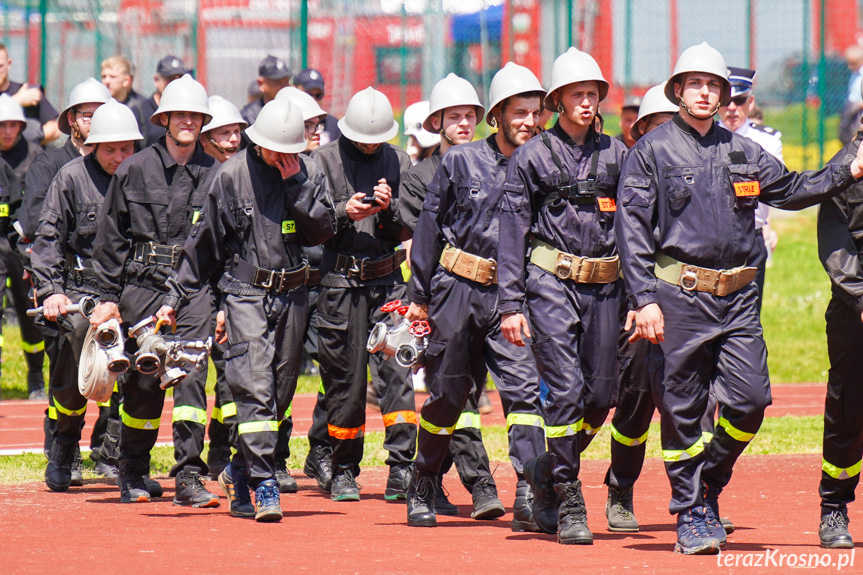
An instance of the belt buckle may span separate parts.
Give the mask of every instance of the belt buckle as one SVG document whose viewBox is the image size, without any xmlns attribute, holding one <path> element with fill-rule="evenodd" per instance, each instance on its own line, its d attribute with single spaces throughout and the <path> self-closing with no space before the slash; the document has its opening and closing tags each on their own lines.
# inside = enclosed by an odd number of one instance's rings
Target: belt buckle
<svg viewBox="0 0 863 575">
<path fill-rule="evenodd" d="M 684 290 L 689 291 L 693 291 L 696 289 L 698 281 L 697 274 L 696 272 L 689 268 L 684 268 L 680 276 L 679 280 L 679 284 Z"/>
<path fill-rule="evenodd" d="M 261 287 L 268 290 L 272 288 L 275 274 L 278 273 L 274 270 L 263 270 L 268 273 L 268 277 L 266 281 L 261 283 Z"/>
<path fill-rule="evenodd" d="M 572 272 L 572 256 L 563 253 L 559 254 L 554 274 L 561 279 L 570 279 Z"/>
<path fill-rule="evenodd" d="M 358 264 L 359 270 L 359 277 L 361 281 L 367 281 L 370 279 L 366 277 L 366 266 L 371 260 L 367 257 L 361 259 Z"/>
<path fill-rule="evenodd" d="M 355 277 L 362 274 L 361 266 L 362 264 L 361 260 L 359 260 L 354 256 L 349 256 L 350 260 L 350 266 L 347 271 L 346 275 L 350 278 Z"/>
<path fill-rule="evenodd" d="M 280 272 L 274 272 L 279 275 L 278 288 L 275 290 L 280 293 L 283 291 L 284 284 L 285 282 L 286 271 L 283 267 Z"/>
<path fill-rule="evenodd" d="M 76 264 L 73 270 L 77 272 L 83 272 L 85 269 L 84 264 L 82 259 L 79 255 L 75 254 Z"/>
<path fill-rule="evenodd" d="M 171 252 L 171 267 L 174 268 L 177 264 L 182 247 L 179 245 L 173 245 Z"/>
<path fill-rule="evenodd" d="M 157 263 L 157 255 L 155 249 L 155 242 L 150 241 L 145 244 L 146 250 L 143 259 L 145 264 L 152 265 Z"/>
</svg>

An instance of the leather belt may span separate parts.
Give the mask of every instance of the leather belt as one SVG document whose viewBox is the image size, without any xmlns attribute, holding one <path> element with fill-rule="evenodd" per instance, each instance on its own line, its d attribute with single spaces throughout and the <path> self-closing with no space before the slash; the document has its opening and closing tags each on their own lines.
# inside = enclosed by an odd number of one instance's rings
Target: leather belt
<svg viewBox="0 0 863 575">
<path fill-rule="evenodd" d="M 487 259 L 471 254 L 447 244 L 441 255 L 440 264 L 449 272 L 485 286 L 497 284 L 497 262 L 493 259 Z"/>
<path fill-rule="evenodd" d="M 271 270 L 257 267 L 239 258 L 235 258 L 232 264 L 230 273 L 235 279 L 266 290 L 279 293 L 293 290 L 301 286 L 305 285 L 309 276 L 307 263 L 304 263 L 297 267 L 289 269 Z"/>
<path fill-rule="evenodd" d="M 732 269 L 720 270 L 689 265 L 678 261 L 661 252 L 657 252 L 655 264 L 655 274 L 657 278 L 674 285 L 678 285 L 688 291 L 696 291 L 710 293 L 716 296 L 723 297 L 737 292 L 756 279 L 757 268 L 740 266 Z"/>
<path fill-rule="evenodd" d="M 320 285 L 320 281 L 321 277 L 320 269 L 316 267 L 308 267 L 308 277 L 306 283 L 307 286 L 316 286 Z"/>
<path fill-rule="evenodd" d="M 394 272 L 406 259 L 406 250 L 397 250 L 391 255 L 376 259 L 366 258 L 359 258 L 338 253 L 334 269 L 335 272 L 350 279 L 358 279 L 362 281 L 369 281 L 388 276 Z"/>
<path fill-rule="evenodd" d="M 157 244 L 153 242 L 136 242 L 133 247 L 133 260 L 148 265 L 163 265 L 172 267 L 176 266 L 182 246 L 178 245 L 167 245 Z"/>
<path fill-rule="evenodd" d="M 611 283 L 619 279 L 621 270 L 619 256 L 599 258 L 592 258 L 570 254 L 557 249 L 543 241 L 533 238 L 530 262 L 562 279 L 567 279 L 579 283 L 587 283 L 598 284 Z"/>
</svg>

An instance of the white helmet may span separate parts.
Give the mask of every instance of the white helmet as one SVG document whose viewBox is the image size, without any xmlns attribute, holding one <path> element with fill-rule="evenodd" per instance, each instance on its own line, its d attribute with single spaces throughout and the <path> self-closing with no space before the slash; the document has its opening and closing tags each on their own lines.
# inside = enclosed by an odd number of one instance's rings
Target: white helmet
<svg viewBox="0 0 863 575">
<path fill-rule="evenodd" d="M 249 125 L 242 117 L 238 109 L 234 104 L 220 96 L 215 95 L 208 98 L 208 106 L 209 110 L 212 115 L 210 122 L 202 128 L 201 133 L 205 133 L 214 129 L 234 124 L 239 124 L 241 131 Z"/>
<path fill-rule="evenodd" d="M 58 125 L 61 132 L 71 136 L 71 127 L 68 121 L 68 112 L 72 110 L 79 105 L 87 103 L 94 103 L 103 104 L 109 101 L 111 97 L 109 90 L 99 81 L 91 77 L 73 87 L 68 98 L 67 105 L 60 114 L 58 118 Z"/>
<path fill-rule="evenodd" d="M 255 144 L 263 148 L 276 152 L 291 154 L 303 152 L 306 148 L 304 123 L 300 109 L 288 100 L 284 99 L 273 100 L 264 105 L 253 124 L 245 132 L 248 138 Z"/>
<path fill-rule="evenodd" d="M 429 101 L 421 101 L 410 105 L 405 109 L 403 117 L 404 128 L 403 132 L 405 136 L 414 136 L 418 144 L 423 148 L 431 148 L 440 144 L 441 138 L 439 134 L 429 132 L 423 128 L 423 123 L 429 112 Z"/>
<path fill-rule="evenodd" d="M 658 113 L 675 113 L 679 111 L 679 106 L 671 102 L 665 95 L 666 81 L 650 88 L 643 97 L 638 112 L 638 116 L 631 129 L 631 135 L 633 139 L 637 140 L 643 135 L 638 128 L 638 125 L 641 120 Z"/>
<path fill-rule="evenodd" d="M 140 132 L 137 120 L 131 109 L 112 98 L 100 107 L 94 112 L 91 123 L 89 135 L 84 144 L 91 145 L 101 143 L 135 141 L 144 139 Z"/>
<path fill-rule="evenodd" d="M 685 73 L 696 72 L 712 74 L 721 78 L 722 82 L 720 105 L 725 107 L 730 101 L 731 87 L 728 78 L 728 70 L 723 57 L 719 51 L 712 47 L 705 41 L 698 45 L 692 46 L 683 51 L 676 62 L 673 73 L 666 83 L 665 92 L 666 97 L 674 103 L 678 102 L 674 94 L 674 83 L 680 80 L 680 76 Z"/>
<path fill-rule="evenodd" d="M 423 123 L 423 128 L 430 132 L 436 132 L 431 123 L 431 118 L 444 109 L 459 106 L 467 106 L 472 105 L 476 108 L 477 124 L 481 122 L 484 115 L 485 109 L 480 102 L 475 88 L 466 80 L 451 72 L 443 79 L 437 82 L 432 89 L 429 101 L 429 112 Z"/>
<path fill-rule="evenodd" d="M 12 97 L 5 93 L 0 96 L 0 122 L 11 121 L 16 121 L 20 122 L 22 131 L 26 128 L 27 124 L 22 107 Z"/>
<path fill-rule="evenodd" d="M 554 92 L 564 86 L 578 82 L 591 81 L 597 81 L 599 90 L 599 101 L 605 100 L 609 89 L 609 84 L 604 78 L 598 64 L 592 56 L 571 46 L 565 53 L 561 55 L 554 61 L 551 74 L 551 85 L 544 100 L 544 105 L 547 110 L 557 112 L 552 96 Z"/>
<path fill-rule="evenodd" d="M 315 99 L 307 93 L 292 86 L 281 88 L 274 99 L 287 99 L 300 109 L 304 122 L 321 116 L 325 117 L 329 114 L 320 107 Z"/>
<path fill-rule="evenodd" d="M 173 112 L 187 112 L 200 113 L 204 115 L 203 125 L 208 124 L 212 118 L 208 105 L 208 98 L 205 88 L 188 74 L 184 74 L 182 77 L 169 83 L 162 93 L 159 106 L 155 112 L 150 118 L 151 123 L 157 126 L 163 126 L 160 121 L 162 114 Z"/>
<path fill-rule="evenodd" d="M 508 98 L 517 95 L 532 92 L 540 92 L 543 99 L 546 92 L 535 75 L 527 68 L 508 61 L 505 66 L 495 74 L 491 81 L 489 89 L 489 109 L 485 119 L 488 125 L 493 126 L 492 110 L 499 104 Z"/>
<path fill-rule="evenodd" d="M 399 132 L 399 124 L 394 120 L 391 104 L 384 94 L 370 87 L 355 94 L 349 102 L 344 116 L 338 123 L 338 128 L 346 138 L 352 141 L 365 144 L 376 144 L 385 142 L 393 138 Z"/>
</svg>

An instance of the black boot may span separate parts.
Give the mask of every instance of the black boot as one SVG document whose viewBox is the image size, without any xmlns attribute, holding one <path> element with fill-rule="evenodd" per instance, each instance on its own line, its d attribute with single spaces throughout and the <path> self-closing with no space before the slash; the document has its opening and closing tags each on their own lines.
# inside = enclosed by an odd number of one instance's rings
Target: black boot
<svg viewBox="0 0 863 575">
<path fill-rule="evenodd" d="M 141 503 L 149 502 L 150 496 L 140 471 L 129 461 L 121 461 L 119 468 L 118 485 L 121 492 L 121 502 L 126 503 L 136 502 Z"/>
<path fill-rule="evenodd" d="M 505 513 L 505 509 L 497 494 L 496 486 L 491 475 L 480 479 L 473 485 L 472 490 L 473 510 L 471 514 L 471 518 L 479 520 L 489 520 L 499 518 Z"/>
<path fill-rule="evenodd" d="M 197 508 L 206 507 L 219 507 L 219 501 L 218 496 L 210 492 L 205 488 L 198 472 L 181 470 L 177 475 L 175 479 L 175 496 L 173 502 L 174 505 L 185 506 L 189 506 Z"/>
<path fill-rule="evenodd" d="M 525 478 L 533 494 L 532 510 L 534 518 L 541 531 L 550 534 L 556 534 L 558 530 L 559 502 L 554 486 L 552 471 L 552 455 L 547 452 L 538 457 L 528 460 L 524 466 L 524 472 Z"/>
<path fill-rule="evenodd" d="M 635 533 L 639 531 L 639 525 L 634 515 L 633 502 L 633 486 L 623 487 L 616 487 L 609 485 L 608 496 L 606 507 L 606 513 L 609 531 Z"/>
<path fill-rule="evenodd" d="M 559 525 L 558 542 L 562 544 L 593 545 L 593 536 L 587 525 L 587 515 L 584 501 L 581 490 L 581 483 L 579 479 L 572 482 L 556 484 L 555 489 L 560 500 L 559 515 Z"/>
<path fill-rule="evenodd" d="M 437 527 L 434 505 L 437 482 L 435 475 L 421 472 L 414 469 L 409 482 L 407 496 L 407 522 L 409 526 L 420 527 Z"/>
<path fill-rule="evenodd" d="M 25 353 L 26 360 L 28 365 L 27 381 L 28 387 L 28 400 L 47 401 L 47 396 L 45 389 L 45 384 L 44 375 L 42 370 L 44 361 L 44 351 L 39 351 L 32 353 Z"/>
<path fill-rule="evenodd" d="M 539 532 L 541 531 L 533 515 L 532 508 L 533 495 L 530 487 L 525 480 L 518 480 L 513 509 L 512 531 L 517 532 Z"/>
<path fill-rule="evenodd" d="M 819 528 L 819 534 L 820 544 L 822 548 L 853 548 L 854 544 L 853 540 L 848 529 L 849 520 L 845 511 L 836 509 L 822 510 L 821 520 Z"/>
<path fill-rule="evenodd" d="M 304 472 L 307 476 L 315 479 L 319 488 L 326 492 L 330 492 L 332 477 L 332 451 L 329 446 L 315 445 L 311 448 L 306 458 L 304 466 Z"/>
<path fill-rule="evenodd" d="M 434 502 L 434 513 L 439 515 L 456 516 L 458 515 L 458 508 L 448 500 L 448 494 L 442 485 L 443 475 L 437 475 L 437 484 Z"/>
<path fill-rule="evenodd" d="M 286 462 L 284 459 L 276 458 L 275 463 L 275 478 L 278 484 L 280 494 L 281 493 L 296 493 L 298 490 L 298 485 L 296 479 L 292 477 L 287 469 Z"/>
<path fill-rule="evenodd" d="M 405 500 L 408 482 L 411 471 L 411 467 L 391 466 L 386 485 L 384 497 L 386 501 L 390 501 Z"/>
<path fill-rule="evenodd" d="M 72 468 L 75 457 L 76 445 L 63 445 L 58 442 L 54 442 L 51 448 L 48 462 L 45 473 L 45 480 L 46 484 L 52 491 L 59 492 L 66 491 L 71 484 L 72 474 Z"/>
<path fill-rule="evenodd" d="M 71 479 L 70 486 L 83 486 L 83 476 L 82 472 L 83 468 L 83 464 L 81 455 L 79 445 L 75 443 L 74 450 L 74 455 L 71 472 Z"/>
</svg>

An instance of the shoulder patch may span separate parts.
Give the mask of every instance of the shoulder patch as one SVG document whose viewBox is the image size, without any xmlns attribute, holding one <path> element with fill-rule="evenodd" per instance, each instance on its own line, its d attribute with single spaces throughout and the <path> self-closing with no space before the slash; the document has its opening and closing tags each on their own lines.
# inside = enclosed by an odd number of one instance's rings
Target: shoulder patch
<svg viewBox="0 0 863 575">
<path fill-rule="evenodd" d="M 774 135 L 778 132 L 774 128 L 752 122 L 749 123 L 751 128 L 766 133 L 770 135 Z"/>
<path fill-rule="evenodd" d="M 747 160 L 746 156 L 744 152 L 739 150 L 734 150 L 729 153 L 729 161 L 733 164 L 746 164 Z"/>
</svg>

